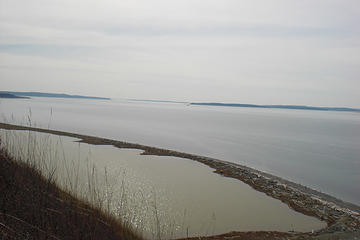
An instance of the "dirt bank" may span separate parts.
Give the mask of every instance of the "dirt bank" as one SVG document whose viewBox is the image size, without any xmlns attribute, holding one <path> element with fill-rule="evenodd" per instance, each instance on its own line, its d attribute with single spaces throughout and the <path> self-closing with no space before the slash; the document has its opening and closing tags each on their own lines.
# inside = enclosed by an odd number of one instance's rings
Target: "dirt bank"
<svg viewBox="0 0 360 240">
<path fill-rule="evenodd" d="M 52 239 L 50 240 L 71 239 L 76 240 L 84 239 L 131 240 L 143 240 L 130 226 L 119 222 L 119 220 L 105 213 L 100 209 L 90 205 L 90 204 L 74 197 L 70 194 L 62 190 L 55 184 L 54 179 L 43 177 L 40 172 L 28 164 L 14 160 L 5 150 L 0 149 L 0 239 L 13 240 L 21 240 L 26 239 L 31 240 Z"/>
</svg>

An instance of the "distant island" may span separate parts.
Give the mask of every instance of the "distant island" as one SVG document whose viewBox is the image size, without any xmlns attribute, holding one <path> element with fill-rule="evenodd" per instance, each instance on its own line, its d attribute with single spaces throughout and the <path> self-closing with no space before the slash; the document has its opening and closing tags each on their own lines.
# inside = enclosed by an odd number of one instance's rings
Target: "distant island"
<svg viewBox="0 0 360 240">
<path fill-rule="evenodd" d="M 0 92 L 0 98 L 6 98 L 19 99 L 17 98 L 26 99 L 31 99 L 28 97 L 19 96 L 12 94 L 8 93 L 4 93 Z"/>
<path fill-rule="evenodd" d="M 293 105 L 263 105 L 247 104 L 227 103 L 219 103 L 214 102 L 210 103 L 188 103 L 191 105 L 199 105 L 212 106 L 231 107 L 252 108 L 257 108 L 278 109 L 288 109 L 305 110 L 309 110 L 328 111 L 339 111 L 356 112 L 360 112 L 360 109 L 353 108 L 339 107 L 315 107 L 311 106 Z"/>
<path fill-rule="evenodd" d="M 15 96 L 10 98 L 19 98 L 38 97 L 58 98 L 60 98 L 86 99 L 105 100 L 111 100 L 110 98 L 98 97 L 88 96 L 74 95 L 53 93 L 33 92 L 18 92 L 4 91 L 0 91 L 0 95 L 7 96 L 5 95 L 11 96 Z"/>
</svg>

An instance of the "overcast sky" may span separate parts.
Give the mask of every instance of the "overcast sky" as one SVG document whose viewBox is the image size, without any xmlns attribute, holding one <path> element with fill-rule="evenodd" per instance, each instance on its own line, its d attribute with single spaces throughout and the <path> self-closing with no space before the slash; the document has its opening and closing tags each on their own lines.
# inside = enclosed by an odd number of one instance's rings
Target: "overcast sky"
<svg viewBox="0 0 360 240">
<path fill-rule="evenodd" d="M 294 104 L 360 107 L 360 0 L 160 0 L 0 0 L 0 90 L 61 92 L 76 94 L 128 98 L 197 101 L 212 101 L 265 104 Z"/>
</svg>

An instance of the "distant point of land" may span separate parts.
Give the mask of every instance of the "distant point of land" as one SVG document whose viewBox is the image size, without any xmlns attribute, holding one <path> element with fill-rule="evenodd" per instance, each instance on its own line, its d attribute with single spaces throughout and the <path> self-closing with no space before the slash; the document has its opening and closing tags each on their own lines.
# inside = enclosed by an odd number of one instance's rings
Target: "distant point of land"
<svg viewBox="0 0 360 240">
<path fill-rule="evenodd" d="M 327 111 L 355 112 L 360 112 L 359 108 L 337 107 L 318 107 L 314 106 L 296 105 L 265 105 L 249 104 L 231 103 L 209 102 L 186 102 L 182 101 L 162 100 L 140 99 L 125 99 L 129 101 L 141 102 L 164 103 L 173 103 L 191 105 L 211 106 L 224 107 L 229 107 L 250 108 L 254 108 L 277 109 L 281 109 L 304 110 Z"/>
<path fill-rule="evenodd" d="M 308 110 L 327 111 L 337 111 L 356 112 L 360 112 L 360 109 L 353 108 L 339 107 L 315 107 L 311 106 L 293 105 L 263 105 L 247 104 L 227 103 L 219 103 L 214 102 L 210 103 L 188 103 L 191 105 L 215 106 L 226 107 L 231 107 L 252 108 L 257 108 L 278 109 L 287 109 L 304 110 Z"/>
<path fill-rule="evenodd" d="M 81 99 L 85 99 L 104 100 L 112 100 L 109 98 L 100 97 L 88 96 L 74 95 L 54 93 L 34 92 L 18 92 L 4 91 L 0 91 L 0 96 L 3 95 L 11 95 L 16 97 L 9 97 L 12 98 L 19 98 L 38 97 L 58 98 L 64 98 Z"/>
<path fill-rule="evenodd" d="M 22 99 L 29 99 L 29 97 L 18 96 L 13 94 L 0 92 L 0 98 L 6 98 L 17 99 L 21 98 Z"/>
</svg>

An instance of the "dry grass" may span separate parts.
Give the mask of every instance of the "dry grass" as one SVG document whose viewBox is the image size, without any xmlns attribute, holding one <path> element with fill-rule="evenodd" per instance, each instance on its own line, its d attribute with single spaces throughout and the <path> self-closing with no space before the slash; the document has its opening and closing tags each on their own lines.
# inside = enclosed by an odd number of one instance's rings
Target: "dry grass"
<svg viewBox="0 0 360 240">
<path fill-rule="evenodd" d="M 122 224 L 115 218 L 92 206 L 84 202 L 77 199 L 59 188 L 55 183 L 51 174 L 45 178 L 37 169 L 24 162 L 16 161 L 3 149 L 0 149 L 0 238 L 3 239 L 143 239 L 137 234 L 133 232 L 130 226 Z"/>
</svg>

